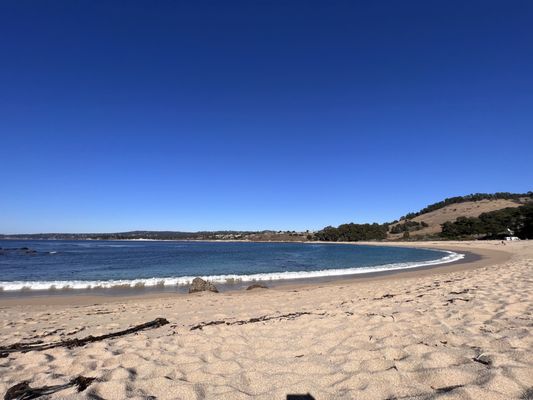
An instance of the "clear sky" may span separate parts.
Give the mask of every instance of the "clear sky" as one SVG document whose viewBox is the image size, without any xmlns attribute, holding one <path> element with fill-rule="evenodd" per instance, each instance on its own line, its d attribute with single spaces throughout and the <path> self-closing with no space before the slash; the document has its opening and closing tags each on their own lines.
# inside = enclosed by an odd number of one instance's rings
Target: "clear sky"
<svg viewBox="0 0 533 400">
<path fill-rule="evenodd" d="M 533 189 L 533 1 L 217 1 L 37 1 L 13 0 L 0 2 L 0 233 L 45 232 L 98 232 L 143 229 L 166 230 L 261 229 L 317 229 L 346 222 L 385 222 L 449 196 L 498 191 L 524 192 Z"/>
</svg>

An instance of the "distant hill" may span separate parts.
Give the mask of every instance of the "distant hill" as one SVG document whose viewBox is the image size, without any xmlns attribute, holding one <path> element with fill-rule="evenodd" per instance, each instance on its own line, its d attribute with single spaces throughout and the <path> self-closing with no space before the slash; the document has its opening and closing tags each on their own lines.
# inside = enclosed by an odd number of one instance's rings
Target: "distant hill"
<svg viewBox="0 0 533 400">
<path fill-rule="evenodd" d="M 232 240 L 255 241 L 305 241 L 309 232 L 281 231 L 208 231 L 192 232 L 170 231 L 130 231 L 128 232 L 106 233 L 49 233 L 0 235 L 0 239 L 11 240 L 118 240 Z"/>
<path fill-rule="evenodd" d="M 474 238 L 493 237 L 503 230 L 511 228 L 525 232 L 522 228 L 529 225 L 530 216 L 529 205 L 527 211 L 523 206 L 527 204 L 533 204 L 533 192 L 523 193 L 518 193 L 498 192 L 500 193 L 481 193 L 452 197 L 430 205 L 417 212 L 413 212 L 401 217 L 399 221 L 381 224 L 365 224 L 347 223 L 335 227 L 327 226 L 313 235 L 313 240 L 334 241 L 387 240 L 397 240 L 402 239 L 417 240 L 441 238 L 447 239 L 456 238 Z M 447 228 L 445 234 L 441 235 L 443 223 Z M 509 210 L 518 210 L 510 213 Z"/>
<path fill-rule="evenodd" d="M 415 213 L 410 213 L 399 219 L 410 219 L 422 214 L 428 213 L 439 209 L 449 205 L 470 202 L 475 202 L 483 200 L 508 200 L 520 202 L 524 200 L 533 199 L 533 192 L 524 193 L 513 193 L 507 192 L 485 193 L 476 193 L 463 196 L 458 196 L 447 198 L 442 201 L 432 204 Z"/>
<path fill-rule="evenodd" d="M 328 226 L 317 232 L 274 231 L 270 230 L 258 231 L 211 231 L 191 232 L 169 231 L 137 231 L 113 233 L 52 233 L 30 234 L 0 235 L 0 239 L 51 239 L 74 240 L 147 240 L 231 240 L 254 241 L 302 241 L 311 240 L 334 241 L 389 240 L 398 240 L 402 239 L 417 240 L 440 238 L 448 239 L 455 238 L 484 238 L 493 237 L 510 228 L 520 231 L 524 237 L 531 237 L 531 224 L 533 220 L 533 192 L 521 193 L 498 192 L 500 193 L 481 193 L 452 197 L 430 205 L 417 212 L 410 213 L 393 222 L 381 224 L 376 223 L 368 224 L 347 223 L 336 227 Z M 446 229 L 441 229 L 444 224 Z"/>
<path fill-rule="evenodd" d="M 518 207 L 533 199 L 532 197 L 522 196 L 515 199 L 484 199 L 476 201 L 468 201 L 447 205 L 432 211 L 421 213 L 417 213 L 415 217 L 398 222 L 390 225 L 388 228 L 394 232 L 394 227 L 404 224 L 408 220 L 422 224 L 417 228 L 410 231 L 410 238 L 413 239 L 438 235 L 442 230 L 441 225 L 447 222 L 453 222 L 459 217 L 478 217 L 480 214 L 510 207 L 513 208 Z M 388 232 L 388 239 L 399 239 L 403 237 L 403 232 L 394 233 Z M 422 226 L 423 223 L 428 226 Z"/>
</svg>

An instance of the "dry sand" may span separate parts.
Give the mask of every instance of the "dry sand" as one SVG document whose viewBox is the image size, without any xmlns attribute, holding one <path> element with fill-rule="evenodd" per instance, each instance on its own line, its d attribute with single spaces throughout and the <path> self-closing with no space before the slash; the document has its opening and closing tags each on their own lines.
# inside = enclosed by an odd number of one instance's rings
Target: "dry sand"
<svg viewBox="0 0 533 400">
<path fill-rule="evenodd" d="M 12 354 L 0 359 L 0 395 L 16 383 L 26 380 L 33 386 L 61 384 L 78 375 L 98 378 L 81 394 L 70 388 L 54 394 L 50 398 L 137 399 L 285 399 L 288 394 L 310 394 L 317 399 L 496 399 L 533 398 L 533 356 L 532 321 L 533 241 L 503 244 L 497 242 L 423 243 L 418 246 L 470 251 L 484 257 L 479 261 L 365 279 L 345 279 L 333 282 L 218 294 L 162 295 L 139 298 L 64 297 L 0 300 L 0 345 L 41 340 L 45 342 L 113 332 L 160 317 L 168 319 L 170 324 L 156 329 L 71 349 L 61 348 Z M 223 324 L 190 330 L 195 324 L 212 321 L 234 322 L 262 316 L 273 317 L 266 321 L 231 325 Z M 289 313 L 309 313 L 288 317 L 278 317 Z"/>
</svg>

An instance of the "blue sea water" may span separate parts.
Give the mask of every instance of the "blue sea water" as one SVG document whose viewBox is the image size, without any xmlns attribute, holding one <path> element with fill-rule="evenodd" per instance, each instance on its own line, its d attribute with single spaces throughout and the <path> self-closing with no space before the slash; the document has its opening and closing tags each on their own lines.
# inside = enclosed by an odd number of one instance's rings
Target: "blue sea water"
<svg viewBox="0 0 533 400">
<path fill-rule="evenodd" d="M 69 288 L 74 289 L 107 288 L 125 286 L 137 287 L 144 286 L 164 287 L 186 285 L 196 276 L 222 283 L 235 280 L 245 282 L 308 278 L 356 274 L 416 267 L 454 261 L 463 256 L 459 254 L 437 250 L 379 246 L 309 243 L 196 242 L 174 241 L 77 241 L 37 240 L 15 241 L 0 241 L 0 288 L 3 292 Z M 27 247 L 32 250 L 14 250 Z"/>
</svg>

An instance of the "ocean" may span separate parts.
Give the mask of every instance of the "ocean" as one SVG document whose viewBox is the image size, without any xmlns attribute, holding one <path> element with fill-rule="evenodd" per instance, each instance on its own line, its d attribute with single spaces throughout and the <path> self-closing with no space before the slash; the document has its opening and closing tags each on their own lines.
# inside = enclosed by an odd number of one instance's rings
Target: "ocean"
<svg viewBox="0 0 533 400">
<path fill-rule="evenodd" d="M 119 241 L 3 240 L 0 244 L 0 297 L 3 293 L 86 289 L 95 290 L 118 288 L 163 288 L 170 290 L 186 287 L 194 277 L 198 276 L 225 285 L 258 281 L 265 282 L 351 275 L 426 266 L 455 261 L 462 258 L 462 254 L 438 250 L 399 247 L 312 243 L 197 242 L 177 241 Z"/>
</svg>

